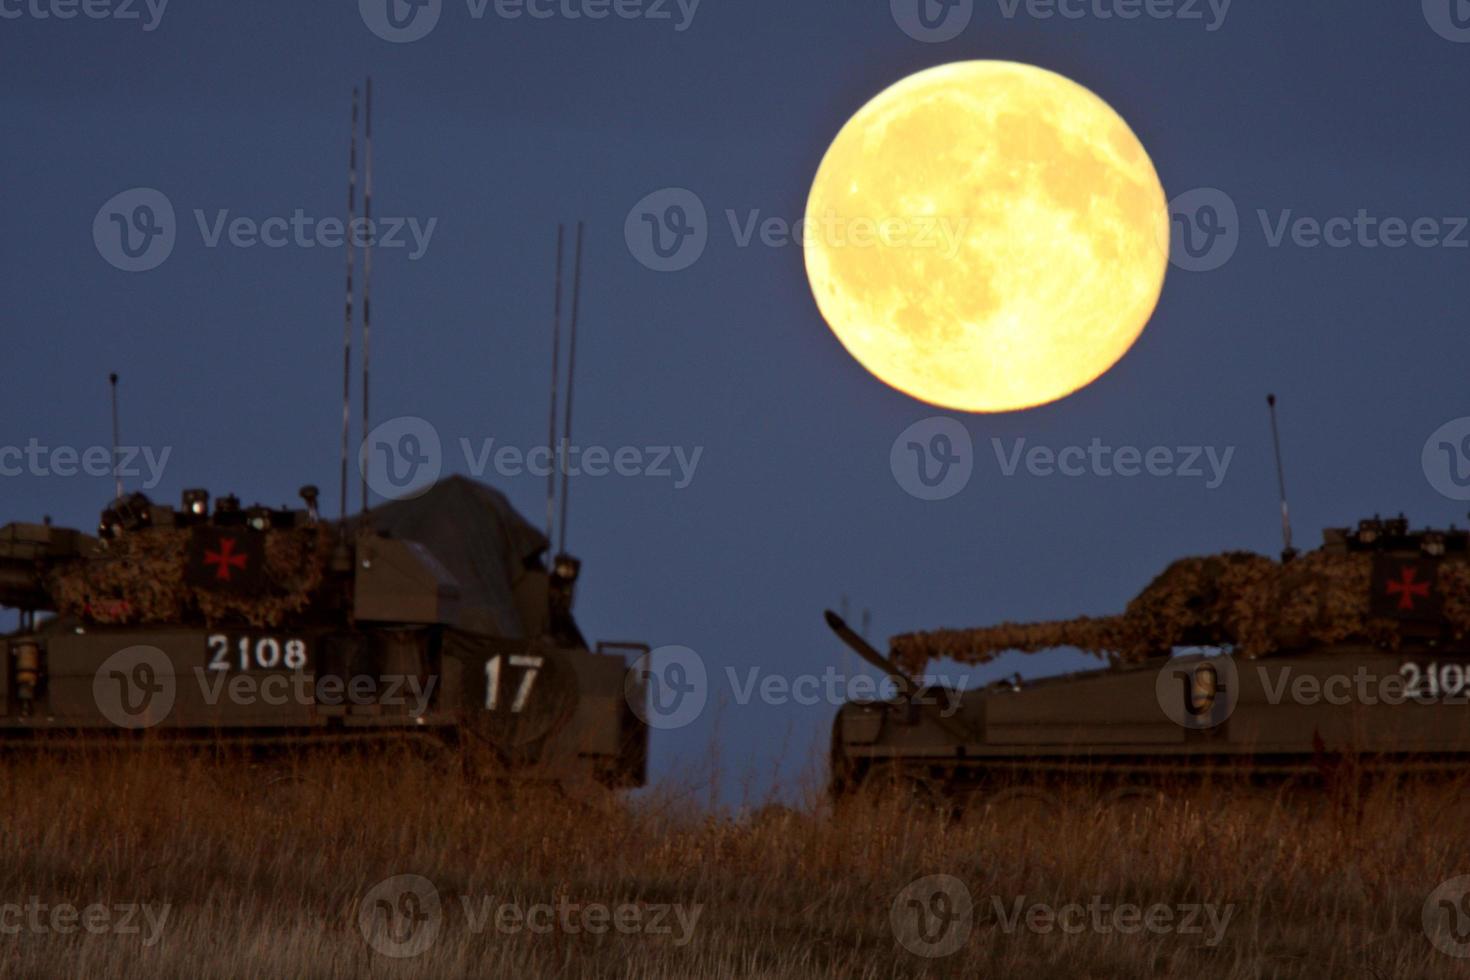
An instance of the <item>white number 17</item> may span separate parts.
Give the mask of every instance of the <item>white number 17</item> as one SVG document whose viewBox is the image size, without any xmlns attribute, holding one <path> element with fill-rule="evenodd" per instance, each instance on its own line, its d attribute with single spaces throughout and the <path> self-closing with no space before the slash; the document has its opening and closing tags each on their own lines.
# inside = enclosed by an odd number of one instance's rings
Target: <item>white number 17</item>
<svg viewBox="0 0 1470 980">
<path fill-rule="evenodd" d="M 544 662 L 544 657 L 528 655 L 510 655 L 508 659 L 511 667 L 525 668 L 525 672 L 516 691 L 510 707 L 511 713 L 519 713 L 523 711 L 528 700 L 537 675 Z M 499 654 L 485 662 L 486 684 L 486 693 L 485 706 L 487 710 L 497 710 L 499 705 L 502 658 Z"/>
</svg>

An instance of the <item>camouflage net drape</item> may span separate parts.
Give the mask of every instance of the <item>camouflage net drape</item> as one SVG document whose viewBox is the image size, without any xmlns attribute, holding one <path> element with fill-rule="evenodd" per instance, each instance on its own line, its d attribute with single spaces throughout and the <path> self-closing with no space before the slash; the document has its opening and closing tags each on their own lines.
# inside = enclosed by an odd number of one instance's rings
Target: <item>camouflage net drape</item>
<svg viewBox="0 0 1470 980">
<path fill-rule="evenodd" d="M 920 673 L 931 659 L 951 659 L 964 664 L 983 664 L 1008 651 L 1031 653 L 1062 647 L 1075 647 L 1092 654 L 1122 661 L 1138 661 L 1180 645 L 1231 644 L 1239 656 L 1257 657 L 1305 643 L 1335 643 L 1353 639 L 1394 647 L 1400 637 L 1396 622 L 1370 614 L 1371 554 L 1310 553 L 1284 565 L 1254 553 L 1235 552 L 1175 561 L 1129 604 L 1123 615 L 902 634 L 891 639 L 891 655 L 904 670 Z M 1456 637 L 1470 633 L 1470 562 L 1448 559 L 1440 565 L 1438 587 L 1444 599 L 1444 614 Z"/>
<path fill-rule="evenodd" d="M 194 587 L 186 578 L 190 542 L 190 530 L 160 528 L 111 540 L 93 558 L 71 563 L 54 572 L 49 583 L 60 613 L 103 624 L 191 622 L 201 618 L 207 623 L 240 622 L 259 627 L 278 627 L 286 617 L 307 607 L 322 582 L 332 546 L 332 535 L 320 527 L 263 531 L 266 587 L 254 594 L 233 594 Z"/>
</svg>

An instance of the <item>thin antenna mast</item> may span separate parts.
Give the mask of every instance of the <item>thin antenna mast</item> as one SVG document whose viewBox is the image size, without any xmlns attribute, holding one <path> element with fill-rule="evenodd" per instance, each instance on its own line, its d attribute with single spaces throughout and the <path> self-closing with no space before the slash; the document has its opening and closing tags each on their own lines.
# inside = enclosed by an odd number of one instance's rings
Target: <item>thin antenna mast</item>
<svg viewBox="0 0 1470 980">
<path fill-rule="evenodd" d="M 850 684 L 852 676 L 851 651 L 846 644 L 843 644 L 843 684 Z M 849 618 L 850 610 L 849 597 L 844 593 L 840 599 L 839 605 L 841 618 L 844 622 Z"/>
<path fill-rule="evenodd" d="M 118 398 L 118 387 L 119 375 L 114 372 L 109 374 L 109 381 L 111 392 L 112 444 L 113 471 L 115 480 L 115 499 L 121 500 L 123 496 L 123 488 L 122 477 L 119 465 L 119 450 L 120 436 Z"/>
<path fill-rule="evenodd" d="M 346 278 L 344 330 L 343 389 L 339 515 L 342 520 L 346 521 L 348 498 L 347 481 L 350 425 L 350 374 L 353 301 L 353 274 L 354 256 L 352 232 L 355 215 L 356 185 L 356 159 L 358 112 L 358 89 L 353 87 L 348 185 L 348 216 L 346 246 Z"/>
<path fill-rule="evenodd" d="M 547 449 L 551 457 L 548 472 L 546 513 L 547 529 L 547 547 L 551 548 L 554 541 L 555 493 L 556 428 L 558 399 L 559 355 L 561 317 L 562 278 L 565 228 L 559 223 L 557 229 L 557 237 L 552 355 L 550 393 L 550 412 Z"/>
<path fill-rule="evenodd" d="M 363 300 L 362 403 L 362 432 L 365 439 L 370 429 L 369 396 L 369 378 L 371 343 L 370 293 L 372 265 L 372 243 L 375 236 L 375 230 L 372 224 L 372 177 L 373 173 L 372 136 L 372 83 L 370 75 L 366 80 L 365 127 L 364 217 L 367 237 L 363 245 Z M 361 468 L 361 505 L 364 513 L 369 509 L 369 491 L 366 468 Z"/>
<path fill-rule="evenodd" d="M 1267 399 L 1270 416 L 1280 502 L 1284 548 L 1282 554 L 1283 562 L 1290 561 L 1297 554 L 1292 545 L 1292 535 L 1285 484 L 1276 411 L 1276 399 L 1274 394 L 1268 394 Z"/>
<path fill-rule="evenodd" d="M 558 553 L 565 554 L 568 522 L 567 510 L 569 493 L 568 472 L 566 456 L 571 438 L 577 330 L 579 316 L 584 222 L 579 220 L 577 226 L 573 279 L 572 303 L 570 329 L 565 422 L 565 434 L 562 445 L 562 478 L 561 501 L 560 542 Z"/>
</svg>

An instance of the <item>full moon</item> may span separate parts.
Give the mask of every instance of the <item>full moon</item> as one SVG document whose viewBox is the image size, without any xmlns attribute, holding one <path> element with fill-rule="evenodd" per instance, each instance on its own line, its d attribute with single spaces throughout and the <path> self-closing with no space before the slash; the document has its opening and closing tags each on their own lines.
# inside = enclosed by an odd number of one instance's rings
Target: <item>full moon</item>
<svg viewBox="0 0 1470 980">
<path fill-rule="evenodd" d="M 973 61 L 934 67 L 896 83 L 869 102 L 842 128 L 820 165 L 808 202 L 804 235 L 807 272 L 820 311 L 844 347 L 871 373 L 895 388 L 932 405 L 972 412 L 1010 411 L 1049 403 L 1082 388 L 1110 369 L 1134 345 L 1158 302 L 1167 268 L 1169 227 L 1166 196 L 1148 154 L 1124 120 L 1093 92 L 1055 73 L 1015 62 Z"/>
</svg>

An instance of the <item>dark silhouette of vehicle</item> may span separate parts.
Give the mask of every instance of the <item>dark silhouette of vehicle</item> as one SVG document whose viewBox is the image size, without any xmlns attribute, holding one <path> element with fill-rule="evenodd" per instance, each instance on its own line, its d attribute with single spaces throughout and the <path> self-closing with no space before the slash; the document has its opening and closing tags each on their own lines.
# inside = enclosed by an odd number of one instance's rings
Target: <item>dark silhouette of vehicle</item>
<svg viewBox="0 0 1470 980">
<path fill-rule="evenodd" d="M 889 677 L 896 693 L 886 700 L 846 703 L 837 714 L 831 741 L 831 789 L 839 797 L 875 782 L 961 796 L 995 786 L 1095 778 L 1124 783 L 1210 776 L 1315 778 L 1349 760 L 1361 772 L 1457 774 L 1470 771 L 1470 536 L 1455 528 L 1411 531 L 1403 517 L 1362 521 L 1355 529 L 1327 530 L 1321 548 L 1300 556 L 1288 548 L 1281 561 L 1244 552 L 1178 560 L 1116 616 L 907 634 L 895 637 L 885 657 L 829 611 L 827 620 L 840 638 Z M 931 659 L 979 665 L 1006 651 L 1031 652 L 1076 647 L 1107 659 L 1106 667 L 1037 681 L 1005 680 L 971 691 L 924 685 L 914 679 Z"/>
<path fill-rule="evenodd" d="M 0 677 L 0 747 L 129 744 L 283 746 L 383 741 L 479 746 L 511 770 L 534 768 L 621 788 L 645 783 L 648 730 L 635 708 L 642 688 L 625 657 L 648 649 L 640 644 L 587 644 L 571 610 L 580 563 L 565 553 L 547 560 L 548 540 L 491 487 L 453 476 L 413 499 L 389 502 L 345 523 L 320 520 L 315 487 L 303 488 L 301 509 L 241 507 L 237 499 L 188 490 L 178 508 L 155 504 L 139 493 L 117 499 L 104 511 L 97 536 L 44 523 L 0 527 L 0 604 L 20 610 L 20 628 L 3 637 Z"/>
</svg>

